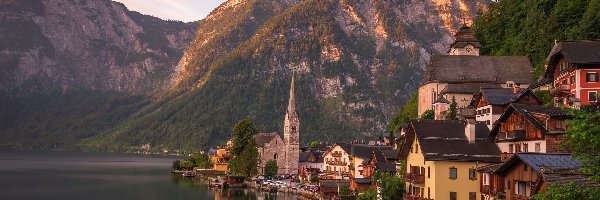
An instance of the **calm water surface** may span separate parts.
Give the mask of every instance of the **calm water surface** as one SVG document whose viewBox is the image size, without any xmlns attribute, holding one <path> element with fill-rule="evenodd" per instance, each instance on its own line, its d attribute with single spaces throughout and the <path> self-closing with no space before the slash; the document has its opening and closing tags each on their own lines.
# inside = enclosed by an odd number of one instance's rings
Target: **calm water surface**
<svg viewBox="0 0 600 200">
<path fill-rule="evenodd" d="M 54 152 L 14 152 L 0 151 L 0 199 L 14 200 L 23 199 L 99 200 L 125 199 L 129 200 L 180 199 L 184 200 L 201 199 L 263 199 L 268 200 L 272 199 L 295 200 L 300 198 L 281 194 L 277 195 L 249 190 L 226 190 L 222 191 L 209 188 L 205 185 L 197 183 L 192 179 L 170 175 L 170 168 L 173 160 L 179 159 L 174 157 L 119 154 L 78 153 Z"/>
</svg>

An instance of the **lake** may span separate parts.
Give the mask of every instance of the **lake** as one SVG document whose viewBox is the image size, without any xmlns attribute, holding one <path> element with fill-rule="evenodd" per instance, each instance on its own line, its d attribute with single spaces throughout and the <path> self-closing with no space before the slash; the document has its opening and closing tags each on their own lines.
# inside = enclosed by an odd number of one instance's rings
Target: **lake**
<svg viewBox="0 0 600 200">
<path fill-rule="evenodd" d="M 97 200 L 114 200 L 118 199 L 137 200 L 151 200 L 166 199 L 170 200 L 213 199 L 269 199 L 295 200 L 300 198 L 292 195 L 258 192 L 248 189 L 217 190 L 209 188 L 207 185 L 196 183 L 193 179 L 170 175 L 170 169 L 173 161 L 182 158 L 151 155 L 92 153 L 49 152 L 24 152 L 0 151 L 0 199 L 15 200 L 24 199 Z"/>
</svg>

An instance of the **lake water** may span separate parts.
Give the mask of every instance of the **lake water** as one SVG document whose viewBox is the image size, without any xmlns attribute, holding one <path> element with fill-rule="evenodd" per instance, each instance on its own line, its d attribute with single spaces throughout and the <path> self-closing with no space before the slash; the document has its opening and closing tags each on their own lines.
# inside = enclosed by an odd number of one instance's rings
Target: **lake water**
<svg viewBox="0 0 600 200">
<path fill-rule="evenodd" d="M 0 199 L 13 200 L 28 199 L 93 200 L 153 200 L 164 199 L 168 200 L 227 199 L 250 199 L 267 200 L 274 199 L 293 200 L 301 199 L 295 196 L 280 194 L 273 194 L 241 189 L 229 190 L 218 190 L 212 189 L 203 184 L 196 183 L 193 179 L 170 175 L 170 169 L 173 160 L 181 158 L 160 156 L 119 154 L 79 153 L 55 152 L 5 152 L 0 152 Z"/>
</svg>

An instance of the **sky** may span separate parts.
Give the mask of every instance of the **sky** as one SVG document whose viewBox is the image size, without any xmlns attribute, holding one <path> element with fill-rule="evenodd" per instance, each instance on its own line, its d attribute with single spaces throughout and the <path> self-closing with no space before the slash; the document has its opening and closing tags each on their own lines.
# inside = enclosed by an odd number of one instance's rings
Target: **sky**
<svg viewBox="0 0 600 200">
<path fill-rule="evenodd" d="M 203 19 L 215 8 L 226 0 L 113 0 L 122 3 L 130 10 L 139 12 L 143 14 L 151 15 L 166 20 L 177 20 L 185 22 L 197 21 Z"/>
</svg>

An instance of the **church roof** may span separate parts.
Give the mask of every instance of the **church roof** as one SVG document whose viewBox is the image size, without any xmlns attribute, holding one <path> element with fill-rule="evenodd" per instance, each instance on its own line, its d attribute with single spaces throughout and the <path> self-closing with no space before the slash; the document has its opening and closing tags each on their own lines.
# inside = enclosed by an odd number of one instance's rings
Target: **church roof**
<svg viewBox="0 0 600 200">
<path fill-rule="evenodd" d="M 474 31 L 471 30 L 469 26 L 463 25 L 455 35 L 455 41 L 451 46 L 451 47 L 460 48 L 464 47 L 468 44 L 470 44 L 477 48 L 481 48 L 482 46 L 479 40 L 476 39 Z"/>
<path fill-rule="evenodd" d="M 254 138 L 258 147 L 264 147 L 265 144 L 270 142 L 275 137 L 279 137 L 279 135 L 277 132 L 274 132 L 270 133 L 260 133 L 254 136 Z"/>
<path fill-rule="evenodd" d="M 522 84 L 530 84 L 534 82 L 532 74 L 533 68 L 528 58 L 524 56 L 477 56 L 455 55 L 434 55 L 426 69 L 422 84 L 432 83 L 436 82 L 441 83 L 493 83 L 502 84 L 511 81 Z"/>
<path fill-rule="evenodd" d="M 286 116 L 290 118 L 294 118 L 297 117 L 296 103 L 295 90 L 295 78 L 293 74 L 292 76 L 290 90 L 290 94 L 289 98 L 288 107 L 286 112 Z"/>
</svg>

